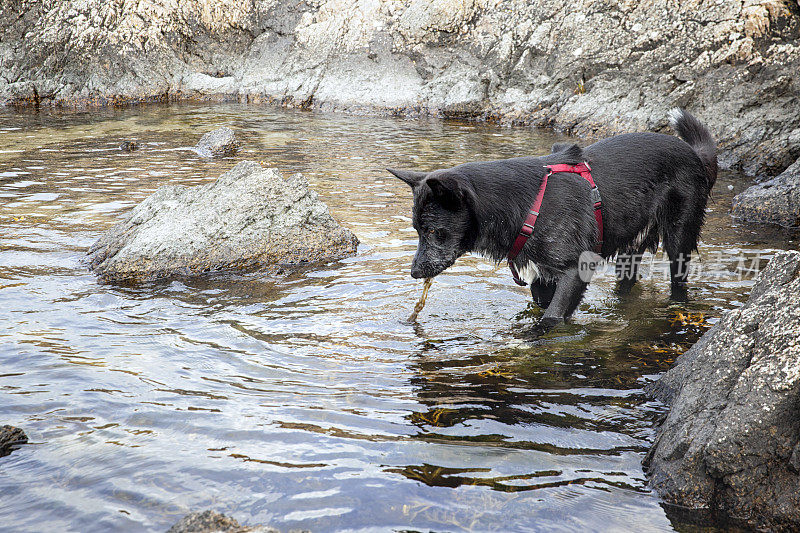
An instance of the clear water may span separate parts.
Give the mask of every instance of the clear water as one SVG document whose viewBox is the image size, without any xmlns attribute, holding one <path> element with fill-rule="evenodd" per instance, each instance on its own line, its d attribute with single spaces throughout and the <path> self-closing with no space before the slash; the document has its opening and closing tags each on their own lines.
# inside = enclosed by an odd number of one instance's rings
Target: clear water
<svg viewBox="0 0 800 533">
<path fill-rule="evenodd" d="M 24 427 L 32 443 L 0 460 L 0 518 L 12 531 L 164 531 L 188 511 L 214 508 L 246 522 L 317 531 L 604 530 L 670 531 L 676 526 L 647 487 L 641 463 L 664 407 L 643 397 L 641 387 L 662 372 L 725 310 L 741 304 L 752 284 L 752 272 L 739 277 L 740 268 L 762 265 L 776 249 L 797 247 L 797 234 L 733 225 L 727 214 L 730 197 L 747 184 L 741 176 L 725 175 L 719 180 L 700 250 L 709 274 L 693 280 L 690 304 L 669 303 L 666 282 L 655 274 L 621 302 L 608 274 L 595 279 L 574 321 L 535 345 L 525 342 L 524 329 L 539 315 L 525 290 L 514 285 L 507 270 L 475 257 L 465 257 L 435 281 L 417 325 L 403 324 L 422 288 L 407 272 L 417 241 L 410 223 L 410 190 L 383 170 L 386 166 L 431 169 L 473 160 L 546 153 L 557 137 L 550 133 L 457 122 L 352 117 L 223 104 L 204 106 L 158 106 L 79 113 L 0 112 L 0 422 Z M 137 286 L 101 285 L 80 263 L 86 248 L 123 213 L 165 183 L 201 184 L 212 180 L 244 158 L 292 172 L 303 171 L 337 218 L 362 239 L 357 257 L 273 279 L 256 274 L 225 274 Z M 216 125 L 233 125 L 245 146 L 236 157 L 210 162 L 185 149 Z M 120 152 L 119 142 L 134 139 L 141 145 L 135 153 Z"/>
</svg>

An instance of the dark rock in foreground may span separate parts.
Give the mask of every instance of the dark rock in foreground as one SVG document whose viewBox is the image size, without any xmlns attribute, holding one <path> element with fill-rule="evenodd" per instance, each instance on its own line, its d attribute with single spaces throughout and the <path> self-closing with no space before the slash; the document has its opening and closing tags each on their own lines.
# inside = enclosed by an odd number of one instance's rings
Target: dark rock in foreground
<svg viewBox="0 0 800 533">
<path fill-rule="evenodd" d="M 22 429 L 8 425 L 0 426 L 0 458 L 9 454 L 20 444 L 28 443 L 28 438 Z"/>
<path fill-rule="evenodd" d="M 800 158 L 795 163 L 778 176 L 768 181 L 750 187 L 735 197 L 732 206 L 732 216 L 750 221 L 780 224 L 784 226 L 800 226 Z"/>
<path fill-rule="evenodd" d="M 197 144 L 194 149 L 199 155 L 210 158 L 234 155 L 238 151 L 239 144 L 232 129 L 227 127 L 222 127 L 207 133 L 203 135 Z"/>
<path fill-rule="evenodd" d="M 647 392 L 670 405 L 670 411 L 645 462 L 653 486 L 667 502 L 685 507 L 708 510 L 714 516 L 750 527 L 786 531 L 800 531 L 800 371 L 800 252 L 779 252 L 760 275 L 745 306 L 728 313 L 679 359 L 676 366 L 647 388 Z"/>
<path fill-rule="evenodd" d="M 171 185 L 163 186 L 137 206 L 120 222 L 103 235 L 90 249 L 87 257 L 90 268 L 102 278 L 112 281 L 141 281 L 173 276 L 189 276 L 209 271 L 255 269 L 282 264 L 296 264 L 334 260 L 355 255 L 358 241 L 354 234 L 337 223 L 300 173 L 285 180 L 277 169 L 265 169 L 253 162 L 242 162 L 210 184 L 194 187 Z"/>
<path fill-rule="evenodd" d="M 207 511 L 191 513 L 187 515 L 169 529 L 167 533 L 215 533 L 219 532 L 230 533 L 278 533 L 278 531 L 272 528 L 264 526 L 256 526 L 250 527 L 240 525 L 236 520 L 225 515 L 211 510 L 205 510 Z"/>
</svg>

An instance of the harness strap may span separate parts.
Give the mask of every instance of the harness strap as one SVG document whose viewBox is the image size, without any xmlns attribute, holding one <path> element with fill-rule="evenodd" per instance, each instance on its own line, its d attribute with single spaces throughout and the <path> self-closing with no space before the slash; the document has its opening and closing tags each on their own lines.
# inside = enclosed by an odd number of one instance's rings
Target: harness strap
<svg viewBox="0 0 800 533">
<path fill-rule="evenodd" d="M 527 285 L 520 277 L 513 261 L 519 254 L 531 236 L 540 211 L 549 176 L 556 173 L 573 173 L 578 174 L 586 180 L 591 187 L 591 194 L 598 230 L 598 240 L 594 247 L 594 252 L 599 254 L 602 248 L 603 240 L 603 225 L 601 209 L 602 205 L 600 193 L 591 175 L 591 170 L 588 163 L 584 162 L 577 165 L 560 164 L 544 166 L 549 170 L 543 179 L 534 202 L 526 217 L 525 221 L 508 254 L 508 264 L 515 282 L 521 286 Z"/>
<path fill-rule="evenodd" d="M 526 217 L 522 227 L 513 244 L 511 249 L 508 254 L 508 264 L 515 282 L 521 286 L 527 285 L 519 276 L 518 272 L 513 262 L 520 252 L 533 232 L 534 227 L 540 211 L 548 179 L 552 172 L 551 170 L 544 177 L 541 184 L 534 202 Z"/>
</svg>

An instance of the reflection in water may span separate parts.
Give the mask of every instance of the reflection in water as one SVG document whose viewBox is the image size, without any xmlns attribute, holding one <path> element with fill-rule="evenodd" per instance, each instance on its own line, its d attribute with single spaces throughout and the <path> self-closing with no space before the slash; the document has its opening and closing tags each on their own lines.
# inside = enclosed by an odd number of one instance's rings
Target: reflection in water
<svg viewBox="0 0 800 533">
<path fill-rule="evenodd" d="M 420 285 L 407 274 L 417 241 L 409 218 L 411 201 L 407 186 L 385 173 L 384 167 L 431 169 L 467 161 L 547 152 L 556 135 L 458 122 L 349 117 L 234 105 L 190 105 L 69 113 L 0 113 L 0 321 L 0 390 L 3 422 L 23 426 L 34 443 L 2 460 L 0 514 L 18 530 L 163 530 L 189 510 L 216 508 L 249 523 L 268 522 L 284 529 L 540 530 L 673 529 L 657 499 L 647 489 L 640 464 L 663 409 L 640 394 L 644 384 L 669 367 L 725 310 L 741 304 L 752 282 L 752 265 L 761 266 L 777 248 L 796 247 L 796 234 L 732 225 L 726 211 L 731 196 L 746 184 L 737 175 L 720 176 L 700 250 L 707 273 L 692 283 L 690 304 L 669 303 L 667 282 L 654 274 L 621 300 L 609 275 L 597 275 L 573 321 L 533 344 L 522 333 L 541 313 L 504 270 L 470 255 L 439 276 L 420 320 L 406 324 Z M 319 267 L 290 270 L 275 279 L 253 274 L 216 273 L 199 278 L 129 286 L 99 284 L 80 263 L 86 248 L 123 213 L 165 183 L 192 185 L 211 181 L 243 158 L 304 173 L 337 218 L 356 232 L 362 243 L 359 256 Z M 208 161 L 187 150 L 204 132 L 224 123 L 238 130 L 244 147 L 236 158 Z M 140 143 L 136 152 L 119 151 L 123 139 Z"/>
</svg>

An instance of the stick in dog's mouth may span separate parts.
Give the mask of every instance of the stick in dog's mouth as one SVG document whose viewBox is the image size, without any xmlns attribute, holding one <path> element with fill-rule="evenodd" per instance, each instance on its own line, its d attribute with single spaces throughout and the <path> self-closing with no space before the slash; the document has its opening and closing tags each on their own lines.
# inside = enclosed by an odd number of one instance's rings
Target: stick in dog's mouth
<svg viewBox="0 0 800 533">
<path fill-rule="evenodd" d="M 425 278 L 423 286 L 423 291 L 421 296 L 419 300 L 416 304 L 413 311 L 409 317 L 407 322 L 411 323 L 416 322 L 419 313 L 421 312 L 425 305 L 429 289 L 432 284 L 434 278 Z"/>
</svg>

